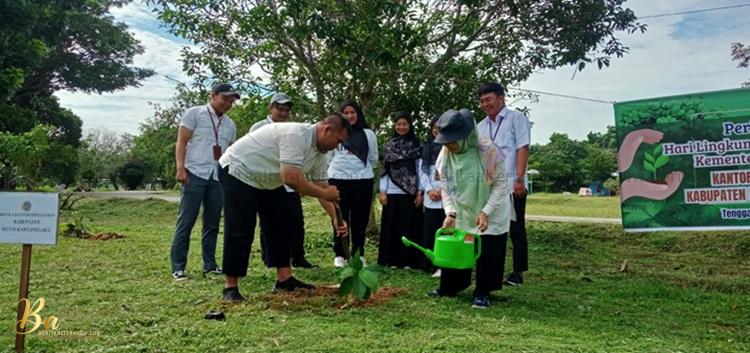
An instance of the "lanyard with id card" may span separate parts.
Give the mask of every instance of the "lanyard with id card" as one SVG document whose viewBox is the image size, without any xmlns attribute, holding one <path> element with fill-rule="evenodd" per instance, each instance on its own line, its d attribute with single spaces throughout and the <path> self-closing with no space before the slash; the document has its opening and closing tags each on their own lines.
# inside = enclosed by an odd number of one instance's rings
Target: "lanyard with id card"
<svg viewBox="0 0 750 353">
<path fill-rule="evenodd" d="M 212 124 L 213 129 L 216 143 L 212 146 L 213 148 L 213 152 L 214 160 L 218 161 L 222 154 L 222 149 L 219 143 L 218 134 L 222 120 L 221 118 L 217 118 L 218 122 L 218 125 L 214 123 L 213 115 L 207 106 L 207 111 Z"/>
</svg>

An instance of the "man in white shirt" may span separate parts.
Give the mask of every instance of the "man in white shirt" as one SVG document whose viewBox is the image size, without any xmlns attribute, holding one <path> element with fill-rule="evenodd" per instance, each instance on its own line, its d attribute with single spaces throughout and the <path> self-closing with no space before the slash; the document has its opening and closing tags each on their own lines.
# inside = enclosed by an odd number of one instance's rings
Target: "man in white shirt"
<svg viewBox="0 0 750 353">
<path fill-rule="evenodd" d="M 306 260 L 305 256 L 304 243 L 305 230 L 304 229 L 304 219 L 300 195 L 291 188 L 285 185 L 287 199 L 289 204 L 289 209 L 287 214 L 290 225 L 290 254 L 293 267 L 310 268 L 317 267 Z M 289 118 L 293 104 L 291 99 L 286 93 L 280 92 L 273 95 L 269 107 L 269 115 L 264 119 L 259 121 L 252 125 L 248 133 L 250 133 L 270 123 L 287 122 Z M 263 224 L 261 224 L 261 252 L 264 263 L 267 263 L 266 238 Z"/>
<path fill-rule="evenodd" d="M 171 261 L 173 280 L 180 281 L 187 279 L 185 272 L 191 232 L 202 204 L 203 208 L 202 251 L 204 275 L 208 273 L 217 274 L 223 273 L 215 258 L 215 251 L 221 211 L 224 202 L 222 189 L 218 177 L 219 171 L 217 162 L 221 155 L 236 139 L 236 127 L 232 119 L 225 115 L 239 97 L 230 84 L 217 84 L 212 89 L 210 104 L 189 108 L 181 118 L 175 150 L 176 166 L 176 180 L 181 184 L 181 193 L 179 213 L 171 248 Z"/>
<path fill-rule="evenodd" d="M 510 236 L 513 246 L 513 272 L 509 274 L 505 281 L 506 284 L 517 286 L 523 284 L 523 272 L 528 270 L 528 246 L 525 225 L 526 186 L 527 180 L 526 174 L 529 151 L 530 137 L 530 122 L 524 114 L 506 107 L 504 99 L 504 88 L 498 82 L 488 82 L 481 85 L 477 91 L 480 106 L 487 115 L 477 126 L 479 136 L 490 140 L 500 147 L 505 157 L 504 163 L 509 185 L 512 185 L 513 203 L 515 220 L 511 220 L 510 231 Z"/>
<path fill-rule="evenodd" d="M 293 277 L 290 262 L 287 213 L 288 206 L 283 185 L 287 185 L 299 193 L 318 198 L 340 235 L 347 234 L 347 223 L 337 224 L 334 203 L 339 200 L 339 191 L 327 183 L 327 162 L 326 153 L 347 140 L 351 128 L 349 122 L 339 114 L 334 114 L 315 124 L 289 123 L 268 124 L 239 139 L 220 159 L 222 184 L 225 196 L 225 217 L 223 269 L 226 276 L 222 297 L 224 301 L 236 302 L 246 300 L 239 292 L 239 278 L 246 276 L 255 228 L 257 215 L 265 226 L 267 242 L 267 266 L 277 268 L 277 280 L 273 287 L 273 292 L 301 289 L 314 289 L 312 285 L 300 281 Z"/>
</svg>

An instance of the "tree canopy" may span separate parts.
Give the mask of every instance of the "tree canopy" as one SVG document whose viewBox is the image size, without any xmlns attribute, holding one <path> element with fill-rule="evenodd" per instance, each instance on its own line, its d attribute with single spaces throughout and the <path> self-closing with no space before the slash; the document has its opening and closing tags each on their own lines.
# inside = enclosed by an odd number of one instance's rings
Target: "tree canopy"
<svg viewBox="0 0 750 353">
<path fill-rule="evenodd" d="M 144 51 L 124 24 L 115 22 L 108 10 L 130 2 L 122 0 L 24 0 L 10 1 L 2 0 L 0 4 L 0 127 L 0 131 L 16 134 L 22 134 L 33 129 L 38 123 L 54 127 L 54 133 L 48 135 L 50 150 L 42 164 L 41 174 L 58 182 L 70 183 L 76 175 L 77 150 L 81 136 L 81 119 L 68 110 L 61 108 L 53 93 L 60 90 L 79 91 L 89 93 L 109 92 L 131 86 L 137 86 L 141 80 L 153 74 L 151 70 L 132 66 L 132 58 Z M 2 180 L 14 180 L 6 173 L 17 173 L 23 161 L 6 160 Z M 2 183 L 0 188 L 13 187 Z"/>
<path fill-rule="evenodd" d="M 476 101 L 473 94 L 479 82 L 491 79 L 514 85 L 528 78 L 533 71 L 573 64 L 582 69 L 590 62 L 600 67 L 608 66 L 612 57 L 621 56 L 629 50 L 616 38 L 619 32 L 645 31 L 645 25 L 637 24 L 635 13 L 623 6 L 624 0 L 564 1 L 554 0 L 534 0 L 522 1 L 500 0 L 471 1 L 419 0 L 392 1 L 368 0 L 341 1 L 331 0 L 302 1 L 298 0 L 152 0 L 160 17 L 174 33 L 201 45 L 198 51 L 183 51 L 184 69 L 200 85 L 206 85 L 213 78 L 236 82 L 246 90 L 258 90 L 258 86 L 291 92 L 317 116 L 324 116 L 344 98 L 355 98 L 361 102 L 371 124 L 377 129 L 394 112 L 406 109 L 428 118 L 454 107 L 476 107 Z"/>
</svg>

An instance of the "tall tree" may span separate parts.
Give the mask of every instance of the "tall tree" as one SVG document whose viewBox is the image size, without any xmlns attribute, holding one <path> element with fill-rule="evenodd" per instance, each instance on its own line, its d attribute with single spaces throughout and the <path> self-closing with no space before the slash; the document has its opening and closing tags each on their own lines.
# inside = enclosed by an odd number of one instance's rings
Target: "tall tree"
<svg viewBox="0 0 750 353">
<path fill-rule="evenodd" d="M 738 62 L 738 68 L 746 68 L 750 67 L 750 47 L 747 47 L 741 43 L 737 42 L 732 43 L 731 50 L 732 60 Z M 742 84 L 743 87 L 750 87 L 750 79 Z"/>
<path fill-rule="evenodd" d="M 583 69 L 587 63 L 596 63 L 598 67 L 608 66 L 613 56 L 621 56 L 629 50 L 617 39 L 618 32 L 645 31 L 645 25 L 637 24 L 634 12 L 623 7 L 625 0 L 562 1 L 558 0 L 495 0 L 473 1 L 425 0 L 360 0 L 348 1 L 326 0 L 151 0 L 162 19 L 174 33 L 200 44 L 200 51 L 183 51 L 184 69 L 202 85 L 210 78 L 241 80 L 245 89 L 257 89 L 258 84 L 291 91 L 303 100 L 309 99 L 317 116 L 323 116 L 346 96 L 360 100 L 372 125 L 377 128 L 395 111 L 408 109 L 420 116 L 434 116 L 450 108 L 476 105 L 473 94 L 478 82 L 494 78 L 511 85 L 525 80 L 535 70 L 574 64 Z M 262 69 L 267 78 L 260 78 L 255 67 Z"/>
<path fill-rule="evenodd" d="M 52 136 L 50 154 L 43 163 L 43 174 L 69 184 L 75 174 L 76 153 L 81 135 L 81 120 L 71 112 L 61 108 L 53 92 L 60 90 L 78 91 L 90 93 L 109 92 L 131 86 L 137 86 L 141 80 L 153 74 L 153 71 L 132 66 L 132 58 L 144 50 L 128 31 L 125 24 L 116 22 L 108 10 L 130 2 L 126 0 L 28 0 L 10 1 L 2 0 L 0 4 L 0 128 L 4 131 L 19 134 L 30 130 L 39 123 L 56 127 Z"/>
</svg>

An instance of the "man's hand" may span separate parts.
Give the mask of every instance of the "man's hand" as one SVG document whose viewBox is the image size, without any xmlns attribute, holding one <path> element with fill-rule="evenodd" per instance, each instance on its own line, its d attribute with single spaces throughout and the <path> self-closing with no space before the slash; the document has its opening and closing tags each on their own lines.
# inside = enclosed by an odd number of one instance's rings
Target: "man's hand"
<svg viewBox="0 0 750 353">
<path fill-rule="evenodd" d="M 336 219 L 333 219 L 332 221 L 336 230 L 336 236 L 347 236 L 348 232 L 348 226 L 347 222 L 342 220 L 343 225 L 338 225 Z"/>
<path fill-rule="evenodd" d="M 387 204 L 387 194 L 384 192 L 380 192 L 379 195 L 379 201 L 380 203 L 384 208 Z"/>
<path fill-rule="evenodd" d="M 487 230 L 488 226 L 488 216 L 482 210 L 476 218 L 475 222 L 481 232 L 485 232 Z"/>
<path fill-rule="evenodd" d="M 435 201 L 440 201 L 441 199 L 441 195 L 438 191 L 432 190 L 431 190 L 427 193 L 430 200 Z"/>
<path fill-rule="evenodd" d="M 525 186 L 524 183 L 520 182 L 514 182 L 513 185 L 513 192 L 517 197 L 521 197 L 525 196 L 526 192 Z"/>
<path fill-rule="evenodd" d="M 422 205 L 423 199 L 422 192 L 418 191 L 416 198 L 414 203 L 415 207 L 421 207 Z"/>
<path fill-rule="evenodd" d="M 455 228 L 455 218 L 447 216 L 446 216 L 443 223 L 442 228 Z"/>
<path fill-rule="evenodd" d="M 176 181 L 180 183 L 180 184 L 187 185 L 189 184 L 189 179 L 185 168 L 181 168 L 177 168 L 176 177 Z"/>
<path fill-rule="evenodd" d="M 330 202 L 336 202 L 340 201 L 340 193 L 337 188 L 336 186 L 330 185 L 329 186 L 325 188 L 325 193 L 324 191 L 323 199 Z"/>
</svg>

